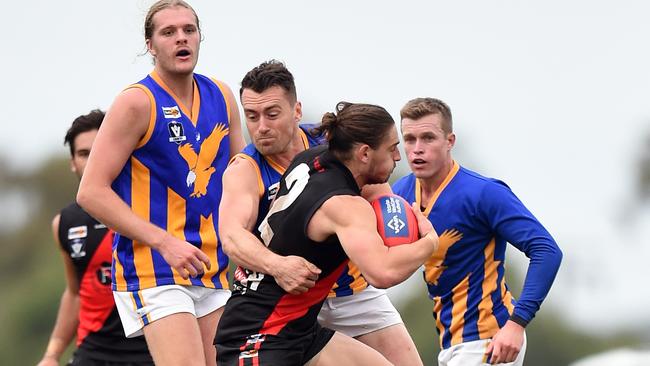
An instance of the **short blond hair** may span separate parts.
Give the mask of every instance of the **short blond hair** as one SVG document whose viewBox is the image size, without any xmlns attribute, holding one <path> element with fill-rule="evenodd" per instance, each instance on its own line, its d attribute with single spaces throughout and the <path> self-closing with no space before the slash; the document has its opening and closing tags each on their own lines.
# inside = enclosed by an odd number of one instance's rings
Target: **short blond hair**
<svg viewBox="0 0 650 366">
<path fill-rule="evenodd" d="M 400 112 L 400 116 L 402 120 L 406 118 L 416 120 L 432 114 L 438 114 L 442 116 L 442 122 L 441 127 L 445 134 L 449 134 L 453 132 L 453 126 L 451 110 L 447 104 L 438 99 L 427 97 L 429 98 L 416 98 L 409 101 L 402 108 Z"/>
</svg>

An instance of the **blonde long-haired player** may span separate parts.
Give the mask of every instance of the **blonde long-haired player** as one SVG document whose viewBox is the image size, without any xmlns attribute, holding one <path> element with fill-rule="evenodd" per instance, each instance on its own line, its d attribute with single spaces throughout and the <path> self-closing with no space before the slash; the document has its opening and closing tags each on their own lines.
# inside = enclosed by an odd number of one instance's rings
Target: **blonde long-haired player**
<svg viewBox="0 0 650 366">
<path fill-rule="evenodd" d="M 218 207 L 221 195 L 221 176 L 229 159 L 244 146 L 238 112 L 232 92 L 224 83 L 193 72 L 198 59 L 201 33 L 198 17 L 190 5 L 180 0 L 162 0 L 152 5 L 145 19 L 145 37 L 147 48 L 154 60 L 154 69 L 150 74 L 118 95 L 99 132 L 77 197 L 78 203 L 92 215 L 119 233 L 114 241 L 112 281 L 114 296 L 127 337 L 144 333 L 156 365 L 214 365 L 215 355 L 212 339 L 229 293 L 226 277 L 228 262 L 217 240 Z"/>
</svg>

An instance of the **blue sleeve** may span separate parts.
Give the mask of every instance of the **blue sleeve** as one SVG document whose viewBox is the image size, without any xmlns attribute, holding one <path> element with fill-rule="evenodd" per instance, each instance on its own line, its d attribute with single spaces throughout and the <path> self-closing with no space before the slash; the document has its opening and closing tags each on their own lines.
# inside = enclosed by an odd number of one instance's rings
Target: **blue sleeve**
<svg viewBox="0 0 650 366">
<path fill-rule="evenodd" d="M 562 260 L 562 252 L 550 234 L 505 184 L 498 181 L 492 181 L 486 185 L 481 195 L 481 203 L 479 215 L 494 231 L 498 237 L 503 238 L 525 254 L 530 260 L 521 295 L 510 319 L 525 327 L 532 320 L 551 287 Z"/>
</svg>

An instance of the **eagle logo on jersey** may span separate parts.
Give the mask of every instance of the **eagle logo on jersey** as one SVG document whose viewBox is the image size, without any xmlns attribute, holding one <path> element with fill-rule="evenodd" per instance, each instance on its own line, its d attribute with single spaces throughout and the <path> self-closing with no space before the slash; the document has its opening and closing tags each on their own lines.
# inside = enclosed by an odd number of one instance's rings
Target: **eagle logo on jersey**
<svg viewBox="0 0 650 366">
<path fill-rule="evenodd" d="M 430 258 L 425 264 L 425 278 L 426 282 L 437 286 L 439 278 L 443 272 L 447 267 L 442 265 L 443 263 L 449 248 L 463 237 L 462 233 L 455 229 L 446 229 L 439 237 L 439 248 Z"/>
<path fill-rule="evenodd" d="M 205 138 L 200 145 L 198 155 L 190 142 L 183 144 L 178 147 L 179 153 L 183 158 L 187 164 L 189 170 L 185 180 L 188 187 L 193 186 L 193 191 L 189 196 L 199 198 L 207 194 L 207 187 L 210 181 L 211 176 L 216 170 L 212 165 L 215 159 L 222 141 L 224 137 L 228 135 L 229 129 L 222 123 L 218 123 L 209 136 Z"/>
</svg>

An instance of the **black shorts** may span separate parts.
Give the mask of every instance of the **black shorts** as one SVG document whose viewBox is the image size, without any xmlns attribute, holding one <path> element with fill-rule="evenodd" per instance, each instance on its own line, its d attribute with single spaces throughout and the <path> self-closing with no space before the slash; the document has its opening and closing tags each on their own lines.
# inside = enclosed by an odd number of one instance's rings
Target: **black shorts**
<svg viewBox="0 0 650 366">
<path fill-rule="evenodd" d="M 279 335 L 252 335 L 236 341 L 216 344 L 218 366 L 250 366 L 254 365 L 267 366 L 300 366 L 305 364 L 322 350 L 334 335 L 334 331 L 316 324 L 308 334 L 298 337 L 286 338 Z"/>
<path fill-rule="evenodd" d="M 129 360 L 127 355 L 124 355 L 124 360 L 119 361 L 113 360 L 108 360 L 102 359 L 98 357 L 94 357 L 87 352 L 77 349 L 79 350 L 75 351 L 72 357 L 66 365 L 67 366 L 154 366 L 153 361 L 137 361 Z"/>
</svg>

